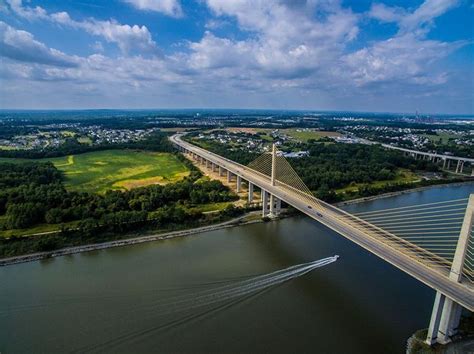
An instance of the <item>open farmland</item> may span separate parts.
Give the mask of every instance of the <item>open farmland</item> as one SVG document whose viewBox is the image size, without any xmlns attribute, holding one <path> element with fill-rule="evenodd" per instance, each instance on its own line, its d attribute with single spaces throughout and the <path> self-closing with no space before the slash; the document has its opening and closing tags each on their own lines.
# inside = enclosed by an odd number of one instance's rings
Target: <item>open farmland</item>
<svg viewBox="0 0 474 354">
<path fill-rule="evenodd" d="M 187 167 L 172 154 L 127 150 L 106 150 L 55 158 L 43 159 L 33 161 L 50 161 L 65 174 L 65 184 L 68 189 L 82 191 L 97 192 L 102 193 L 109 189 L 124 190 L 154 184 L 164 184 L 180 180 L 189 174 Z M 17 159 L 1 158 L 0 162 L 18 162 L 29 161 L 26 159 Z"/>
</svg>

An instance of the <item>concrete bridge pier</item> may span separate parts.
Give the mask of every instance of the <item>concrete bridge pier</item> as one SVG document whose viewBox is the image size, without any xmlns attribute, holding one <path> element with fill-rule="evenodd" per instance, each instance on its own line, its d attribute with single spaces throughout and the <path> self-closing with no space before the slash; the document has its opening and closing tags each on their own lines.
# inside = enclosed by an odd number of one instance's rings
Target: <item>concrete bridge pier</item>
<svg viewBox="0 0 474 354">
<path fill-rule="evenodd" d="M 248 202 L 249 204 L 253 202 L 254 194 L 254 186 L 249 180 L 248 185 Z"/>
<path fill-rule="evenodd" d="M 437 292 L 435 299 L 426 341 L 427 344 L 431 345 L 435 343 L 445 344 L 451 341 L 451 337 L 457 333 L 458 328 L 462 311 L 462 307 L 456 302 L 442 294 Z M 474 220 L 474 194 L 471 194 L 469 199 L 464 218 L 451 267 L 449 277 L 450 280 L 457 283 L 461 282 L 463 274 L 464 263 L 467 251 L 470 235 Z"/>
<path fill-rule="evenodd" d="M 236 178 L 236 189 L 237 193 L 240 193 L 241 191 L 242 185 L 242 181 L 241 177 L 237 175 Z"/>
<path fill-rule="evenodd" d="M 267 217 L 269 213 L 269 194 L 267 191 L 263 190 L 262 191 L 262 217 Z"/>
<path fill-rule="evenodd" d="M 232 179 L 232 174 L 228 169 L 227 174 L 227 182 L 230 183 Z"/>
<path fill-rule="evenodd" d="M 224 170 L 220 165 L 219 167 L 219 175 L 221 178 L 224 174 Z"/>
</svg>

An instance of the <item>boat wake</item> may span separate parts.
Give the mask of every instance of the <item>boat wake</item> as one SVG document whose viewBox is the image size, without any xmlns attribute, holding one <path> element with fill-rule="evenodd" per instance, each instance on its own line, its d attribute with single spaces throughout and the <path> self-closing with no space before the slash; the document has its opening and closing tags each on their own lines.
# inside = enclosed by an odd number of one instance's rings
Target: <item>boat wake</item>
<svg viewBox="0 0 474 354">
<path fill-rule="evenodd" d="M 277 271 L 248 278 L 244 280 L 233 280 L 221 285 L 214 286 L 205 290 L 196 291 L 169 299 L 162 299 L 144 304 L 141 308 L 155 318 L 157 325 L 148 328 L 126 333 L 96 345 L 89 346 L 78 349 L 77 352 L 90 352 L 108 350 L 121 345 L 141 340 L 145 337 L 156 333 L 173 329 L 190 322 L 228 308 L 248 299 L 278 285 L 302 276 L 316 269 L 330 264 L 336 261 L 339 255 L 319 260 L 296 265 Z"/>
</svg>

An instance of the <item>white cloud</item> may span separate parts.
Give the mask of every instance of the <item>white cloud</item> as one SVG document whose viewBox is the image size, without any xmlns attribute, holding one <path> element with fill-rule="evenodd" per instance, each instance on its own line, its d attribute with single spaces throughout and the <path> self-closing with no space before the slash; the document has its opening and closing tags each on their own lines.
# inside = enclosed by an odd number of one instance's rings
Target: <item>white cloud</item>
<svg viewBox="0 0 474 354">
<path fill-rule="evenodd" d="M 415 34 L 409 33 L 391 38 L 385 41 L 379 42 L 370 47 L 359 50 L 346 56 L 345 60 L 351 70 L 351 76 L 358 85 L 363 85 L 378 82 L 387 82 L 394 81 L 398 83 L 402 82 L 420 84 L 440 84 L 446 82 L 446 73 L 436 73 L 431 70 L 431 64 L 440 59 L 446 56 L 464 44 L 464 42 L 448 43 L 432 40 L 420 40 Z"/>
<path fill-rule="evenodd" d="M 77 66 L 77 59 L 69 56 L 57 50 L 48 48 L 42 43 L 34 39 L 33 35 L 31 33 L 13 28 L 0 20 L 0 56 L 2 56 L 16 61 L 33 63 L 64 67 L 72 67 Z"/>
<path fill-rule="evenodd" d="M 16 14 L 29 20 L 36 19 L 46 20 L 61 25 L 83 30 L 93 35 L 103 37 L 107 42 L 116 44 L 124 54 L 159 54 L 158 48 L 146 26 L 121 24 L 114 20 L 101 21 L 94 19 L 90 19 L 82 21 L 77 21 L 71 18 L 67 12 L 60 12 L 48 14 L 42 7 L 31 8 L 23 6 L 21 0 L 7 0 L 11 8 Z"/>
<path fill-rule="evenodd" d="M 421 28 L 426 25 L 430 26 L 435 18 L 445 13 L 445 12 L 459 4 L 459 0 L 425 0 L 417 9 L 411 12 L 399 7 L 393 7 L 378 3 L 372 4 L 369 14 L 370 17 L 377 19 L 383 22 L 398 22 L 400 29 L 400 31 L 405 33 L 411 31 L 416 30 L 420 33 L 424 33 Z"/>
<path fill-rule="evenodd" d="M 402 8 L 398 7 L 391 7 L 384 4 L 378 3 L 373 3 L 370 10 L 368 14 L 369 16 L 382 22 L 399 22 L 406 14 L 406 10 Z"/>
<path fill-rule="evenodd" d="M 207 32 L 201 41 L 190 45 L 193 52 L 189 61 L 192 67 L 206 66 L 215 68 L 233 66 L 256 70 L 267 77 L 280 78 L 284 80 L 301 77 L 319 69 L 342 53 L 345 45 L 356 37 L 358 32 L 357 21 L 357 16 L 349 10 L 342 9 L 337 1 L 277 2 L 243 0 L 239 1 L 208 0 L 207 5 L 216 16 L 226 16 L 235 18 L 242 30 L 250 33 L 249 39 L 237 41 L 233 41 L 225 38 L 218 38 L 211 33 Z"/>
<path fill-rule="evenodd" d="M 125 2 L 130 4 L 136 8 L 142 10 L 153 11 L 163 13 L 169 16 L 178 18 L 183 16 L 182 8 L 179 0 L 122 0 Z"/>
<path fill-rule="evenodd" d="M 419 27 L 427 24 L 430 25 L 435 18 L 445 13 L 445 12 L 459 4 L 459 0 L 426 0 L 423 4 L 412 13 L 404 18 L 400 21 L 400 25 L 402 30 L 407 32 L 418 28 Z"/>
<path fill-rule="evenodd" d="M 176 47 L 177 51 L 167 55 L 156 55 L 158 48 L 146 27 L 121 24 L 113 20 L 103 21 L 92 18 L 80 21 L 71 18 L 67 12 L 48 13 L 40 8 L 26 8 L 18 1 L 20 11 L 26 11 L 29 20 L 36 18 L 71 28 L 77 28 L 98 37 L 99 42 L 90 45 L 99 53 L 86 57 L 72 57 L 49 48 L 37 41 L 28 33 L 23 41 L 15 39 L 17 50 L 30 56 L 10 51 L 0 70 L 0 75 L 11 83 L 8 88 L 0 87 L 0 94 L 25 100 L 28 91 L 44 86 L 49 93 L 63 98 L 64 105 L 74 106 L 74 99 L 65 96 L 84 97 L 85 102 L 93 102 L 102 107 L 108 105 L 141 107 L 174 106 L 254 106 L 314 108 L 333 108 L 329 104 L 346 104 L 345 108 L 361 109 L 361 104 L 386 104 L 386 110 L 397 110 L 396 102 L 403 101 L 410 102 L 439 94 L 453 81 L 451 72 L 443 70 L 442 60 L 465 42 L 450 42 L 428 39 L 427 34 L 434 18 L 453 6 L 454 2 L 442 1 L 427 1 L 417 9 L 408 10 L 375 4 L 367 14 L 356 14 L 336 0 L 281 1 L 245 0 L 234 1 L 207 0 L 207 4 L 213 15 L 202 38 Z M 363 16 L 397 24 L 400 30 L 390 38 L 366 43 L 364 47 L 353 50 L 351 45 L 361 28 Z M 124 54 L 141 54 L 111 58 L 102 53 L 101 43 L 115 43 Z M 222 25 L 230 27 L 237 25 L 240 32 L 233 36 L 219 36 L 212 30 Z M 463 83 L 464 95 L 473 95 Z M 14 90 L 23 87 L 29 88 L 20 94 Z M 34 107 L 35 100 L 31 99 L 29 103 Z"/>
<path fill-rule="evenodd" d="M 389 7 L 382 4 L 373 4 L 368 15 L 383 22 L 396 22 L 399 28 L 398 34 L 386 40 L 376 42 L 372 45 L 345 56 L 344 60 L 351 70 L 351 76 L 357 85 L 373 84 L 377 82 L 398 84 L 402 82 L 423 85 L 437 85 L 445 83 L 448 78 L 448 73 L 441 71 L 436 71 L 433 64 L 467 43 L 465 41 L 447 42 L 426 39 L 430 26 L 435 18 L 441 15 L 457 4 L 458 0 L 426 0 L 417 8 L 412 13 L 396 7 Z"/>
<path fill-rule="evenodd" d="M 20 16 L 26 18 L 30 20 L 37 19 L 45 19 L 49 18 L 47 13 L 44 9 L 39 6 L 33 7 L 24 7 L 22 3 L 22 0 L 6 0 L 12 11 L 19 15 Z"/>
</svg>

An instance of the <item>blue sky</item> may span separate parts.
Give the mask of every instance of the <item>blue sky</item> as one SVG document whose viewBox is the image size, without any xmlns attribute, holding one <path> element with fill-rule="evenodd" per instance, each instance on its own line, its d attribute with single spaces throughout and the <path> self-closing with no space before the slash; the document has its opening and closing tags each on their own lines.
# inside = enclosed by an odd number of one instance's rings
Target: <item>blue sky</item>
<svg viewBox="0 0 474 354">
<path fill-rule="evenodd" d="M 384 1 L 280 0 L 102 0 L 55 1 L 0 0 L 0 108 L 48 109 L 83 108 L 251 108 L 341 110 L 474 114 L 474 3 L 466 0 Z"/>
</svg>

